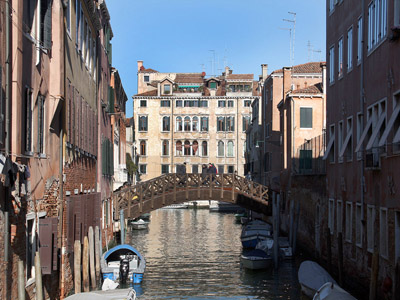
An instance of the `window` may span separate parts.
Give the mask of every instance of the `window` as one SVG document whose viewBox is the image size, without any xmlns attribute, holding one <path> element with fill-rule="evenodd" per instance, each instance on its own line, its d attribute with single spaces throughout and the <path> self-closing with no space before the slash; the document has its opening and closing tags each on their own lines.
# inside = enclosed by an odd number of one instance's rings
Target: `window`
<svg viewBox="0 0 400 300">
<path fill-rule="evenodd" d="M 201 122 L 200 127 L 201 125 L 201 131 L 206 132 L 208 132 L 208 117 L 201 117 Z"/>
<path fill-rule="evenodd" d="M 233 174 L 234 172 L 234 166 L 232 165 L 228 165 L 227 167 L 228 171 L 226 171 L 230 174 Z"/>
<path fill-rule="evenodd" d="M 181 141 L 177 141 L 176 144 L 176 154 L 177 156 L 181 156 L 182 154 L 182 143 Z"/>
<path fill-rule="evenodd" d="M 235 125 L 234 127 L 235 120 L 233 116 L 229 117 L 226 117 L 226 131 L 234 131 Z"/>
<path fill-rule="evenodd" d="M 26 136 L 25 141 L 26 145 L 25 148 L 26 154 L 31 155 L 32 153 L 32 148 L 33 128 L 33 112 L 32 103 L 33 105 L 32 98 L 32 89 L 27 87 L 26 92 L 26 123 L 25 134 Z"/>
<path fill-rule="evenodd" d="M 352 69 L 353 65 L 353 29 L 352 27 L 348 30 L 347 35 L 347 70 L 348 72 Z"/>
<path fill-rule="evenodd" d="M 197 174 L 198 172 L 198 165 L 192 165 L 192 173 Z"/>
<path fill-rule="evenodd" d="M 343 145 L 343 129 L 344 131 L 343 125 L 343 121 L 339 121 L 338 126 L 338 146 L 339 152 L 341 152 Z"/>
<path fill-rule="evenodd" d="M 164 94 L 170 94 L 171 90 L 171 85 L 169 84 L 165 84 L 164 87 Z"/>
<path fill-rule="evenodd" d="M 66 23 L 67 31 L 70 36 L 71 32 L 71 7 L 70 0 L 67 0 L 66 3 L 66 16 L 65 14 L 66 19 Z"/>
<path fill-rule="evenodd" d="M 144 82 L 149 82 L 150 80 L 149 75 L 144 75 Z"/>
<path fill-rule="evenodd" d="M 384 257 L 388 257 L 388 225 L 387 208 L 380 208 L 380 255 Z"/>
<path fill-rule="evenodd" d="M 300 173 L 304 173 L 304 172 L 312 170 L 312 150 L 300 150 L 299 155 L 299 169 Z"/>
<path fill-rule="evenodd" d="M 219 141 L 218 143 L 218 147 L 217 156 L 219 157 L 223 157 L 224 155 L 224 143 L 223 141 Z"/>
<path fill-rule="evenodd" d="M 334 46 L 332 46 L 329 50 L 329 81 L 331 84 L 334 83 L 334 73 L 335 75 L 334 64 L 335 60 L 334 55 Z"/>
<path fill-rule="evenodd" d="M 170 107 L 170 100 L 161 100 L 160 104 L 162 108 L 163 107 Z"/>
<path fill-rule="evenodd" d="M 244 107 L 251 107 L 251 100 L 244 100 Z"/>
<path fill-rule="evenodd" d="M 192 131 L 196 132 L 197 130 L 198 132 L 198 117 L 193 117 L 192 122 Z"/>
<path fill-rule="evenodd" d="M 394 238 L 395 242 L 395 263 L 400 257 L 400 211 L 395 211 L 395 234 Z"/>
<path fill-rule="evenodd" d="M 375 241 L 374 242 L 375 235 L 374 237 L 375 223 L 375 216 L 376 218 L 375 206 L 372 205 L 368 205 L 367 208 L 367 250 L 372 253 L 374 249 L 374 245 Z"/>
<path fill-rule="evenodd" d="M 147 165 L 145 164 L 139 164 L 139 173 L 142 174 L 147 174 Z"/>
<path fill-rule="evenodd" d="M 243 116 L 242 119 L 242 130 L 243 132 L 247 131 L 248 128 L 250 124 L 251 117 L 249 116 Z"/>
<path fill-rule="evenodd" d="M 227 156 L 230 157 L 234 157 L 234 145 L 233 141 L 228 141 L 227 146 Z"/>
<path fill-rule="evenodd" d="M 329 199 L 328 216 L 328 228 L 330 229 L 330 233 L 333 234 L 334 230 L 334 199 Z"/>
<path fill-rule="evenodd" d="M 169 165 L 165 164 L 162 164 L 161 167 L 161 174 L 168 174 L 169 172 Z"/>
<path fill-rule="evenodd" d="M 140 155 L 142 156 L 146 156 L 146 141 L 141 141 L 140 144 Z"/>
<path fill-rule="evenodd" d="M 76 20 L 76 45 L 79 51 L 81 46 L 80 42 L 81 38 L 80 32 L 82 31 L 80 30 L 81 24 L 81 12 L 80 14 L 81 8 L 81 4 L 80 0 L 76 0 L 75 6 Z"/>
<path fill-rule="evenodd" d="M 202 144 L 202 155 L 203 157 L 208 156 L 208 145 L 206 141 L 203 141 Z"/>
<path fill-rule="evenodd" d="M 360 63 L 362 58 L 362 50 L 363 32 L 363 19 L 361 16 L 358 20 L 357 27 L 357 63 Z"/>
<path fill-rule="evenodd" d="M 224 100 L 219 100 L 218 103 L 218 107 L 226 107 L 226 101 Z"/>
<path fill-rule="evenodd" d="M 38 97 L 37 107 L 38 115 L 38 133 L 37 148 L 37 152 L 40 154 L 44 154 L 45 131 L 45 97 L 39 94 Z"/>
<path fill-rule="evenodd" d="M 346 202 L 346 224 L 345 239 L 346 241 L 351 242 L 352 240 L 352 215 L 353 211 L 352 210 L 353 206 L 352 202 Z"/>
<path fill-rule="evenodd" d="M 139 131 L 147 131 L 148 129 L 148 117 L 146 116 L 140 116 L 139 119 Z"/>
<path fill-rule="evenodd" d="M 329 141 L 323 158 L 324 160 L 327 159 L 330 163 L 334 163 L 335 161 L 336 152 L 335 151 L 335 125 L 333 124 L 331 124 L 329 128 Z"/>
<path fill-rule="evenodd" d="M 313 125 L 312 118 L 312 108 L 302 107 L 300 107 L 300 128 L 312 128 L 312 123 Z"/>
<path fill-rule="evenodd" d="M 184 131 L 190 131 L 191 129 L 191 121 L 190 117 L 186 116 L 184 119 Z"/>
<path fill-rule="evenodd" d="M 191 147 L 190 142 L 186 140 L 184 144 L 184 155 L 186 156 L 190 156 L 191 152 Z"/>
<path fill-rule="evenodd" d="M 140 100 L 140 107 L 147 107 L 147 100 Z"/>
<path fill-rule="evenodd" d="M 362 224 L 361 220 L 362 212 L 362 208 L 361 203 L 357 203 L 356 208 L 356 245 L 360 247 L 362 247 Z"/>
<path fill-rule="evenodd" d="M 162 120 L 162 131 L 170 131 L 170 117 L 168 116 L 164 116 Z"/>
<path fill-rule="evenodd" d="M 198 155 L 198 143 L 197 141 L 193 141 L 192 146 L 192 155 L 194 156 Z"/>
<path fill-rule="evenodd" d="M 217 87 L 217 83 L 215 82 L 210 82 L 209 84 L 209 88 L 212 89 L 216 89 Z"/>
<path fill-rule="evenodd" d="M 220 174 L 224 174 L 224 165 L 220 165 L 216 166 L 218 167 L 218 173 Z"/>
<path fill-rule="evenodd" d="M 200 107 L 208 107 L 208 101 L 206 100 L 200 100 Z"/>
<path fill-rule="evenodd" d="M 183 101 L 181 100 L 176 100 L 175 105 L 176 103 L 176 107 L 183 107 Z"/>
<path fill-rule="evenodd" d="M 382 41 L 385 36 L 386 38 L 387 30 L 387 0 L 373 0 L 368 7 L 368 51 L 372 50 Z"/>
<path fill-rule="evenodd" d="M 394 25 L 398 27 L 400 26 L 400 0 L 395 0 L 394 7 Z"/>
<path fill-rule="evenodd" d="M 342 233 L 342 229 L 343 219 L 342 221 L 343 215 L 343 204 L 342 200 L 338 200 L 337 203 L 337 233 Z"/>
<path fill-rule="evenodd" d="M 217 131 L 225 131 L 225 117 L 217 117 Z"/>
<path fill-rule="evenodd" d="M 162 155 L 164 156 L 168 156 L 169 154 L 169 141 L 167 140 L 163 140 L 162 145 Z"/>
<path fill-rule="evenodd" d="M 183 131 L 183 127 L 182 116 L 181 118 L 180 116 L 176 118 L 176 131 Z"/>
<path fill-rule="evenodd" d="M 329 0 L 329 10 L 331 13 L 334 9 L 334 0 Z"/>
<path fill-rule="evenodd" d="M 228 100 L 228 107 L 234 107 L 234 101 L 232 100 Z"/>
<path fill-rule="evenodd" d="M 340 38 L 338 44 L 338 77 L 341 77 L 343 74 L 343 38 Z"/>
</svg>

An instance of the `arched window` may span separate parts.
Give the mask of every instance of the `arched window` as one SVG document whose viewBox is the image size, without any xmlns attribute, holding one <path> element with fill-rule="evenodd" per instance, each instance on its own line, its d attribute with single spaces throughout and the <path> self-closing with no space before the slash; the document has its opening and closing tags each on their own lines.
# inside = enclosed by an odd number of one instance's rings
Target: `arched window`
<svg viewBox="0 0 400 300">
<path fill-rule="evenodd" d="M 200 130 L 204 132 L 208 132 L 208 117 L 201 117 L 201 122 L 200 126 L 201 126 Z"/>
<path fill-rule="evenodd" d="M 208 156 L 208 145 L 206 141 L 203 141 L 202 144 L 202 156 Z"/>
<path fill-rule="evenodd" d="M 218 117 L 217 120 L 217 131 L 225 131 L 225 117 Z"/>
<path fill-rule="evenodd" d="M 198 131 L 198 117 L 193 117 L 192 122 L 192 131 Z"/>
<path fill-rule="evenodd" d="M 169 142 L 168 140 L 164 140 L 162 144 L 162 155 L 167 156 L 169 155 Z"/>
<path fill-rule="evenodd" d="M 191 152 L 190 149 L 191 151 L 191 146 L 189 141 L 186 140 L 184 144 L 184 154 L 185 156 L 189 156 Z"/>
<path fill-rule="evenodd" d="M 177 156 L 181 156 L 182 154 L 182 143 L 181 141 L 177 141 L 176 144 L 176 154 Z"/>
<path fill-rule="evenodd" d="M 234 118 L 232 115 L 231 117 L 227 117 L 226 120 L 226 131 L 234 131 Z"/>
<path fill-rule="evenodd" d="M 223 141 L 219 141 L 218 144 L 218 152 L 217 156 L 222 157 L 224 156 L 224 143 Z"/>
<path fill-rule="evenodd" d="M 184 131 L 190 131 L 191 129 L 191 124 L 190 124 L 191 122 L 190 117 L 186 116 L 184 119 Z"/>
<path fill-rule="evenodd" d="M 169 116 L 165 116 L 163 117 L 162 126 L 162 131 L 170 131 L 170 118 Z"/>
<path fill-rule="evenodd" d="M 193 141 L 192 146 L 192 155 L 194 156 L 198 155 L 198 143 L 197 141 Z"/>
<path fill-rule="evenodd" d="M 182 121 L 182 117 L 178 116 L 176 119 L 176 131 L 182 131 L 183 129 Z"/>
<path fill-rule="evenodd" d="M 142 156 L 146 156 L 146 141 L 141 141 L 140 144 L 140 155 Z"/>
<path fill-rule="evenodd" d="M 234 145 L 233 141 L 228 141 L 227 146 L 227 156 L 229 157 L 233 157 L 234 155 Z"/>
</svg>

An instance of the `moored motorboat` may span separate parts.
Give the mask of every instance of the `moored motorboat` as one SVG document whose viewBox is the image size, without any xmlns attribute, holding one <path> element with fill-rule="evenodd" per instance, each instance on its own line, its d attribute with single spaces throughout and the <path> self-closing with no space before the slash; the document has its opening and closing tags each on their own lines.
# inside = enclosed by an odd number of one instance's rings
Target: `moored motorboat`
<svg viewBox="0 0 400 300">
<path fill-rule="evenodd" d="M 130 289 L 120 289 L 104 291 L 96 291 L 80 293 L 75 294 L 70 296 L 66 298 L 63 299 L 68 300 L 135 300 L 136 298 L 136 293 L 134 289 L 132 288 L 128 288 Z"/>
<path fill-rule="evenodd" d="M 298 277 L 302 292 L 308 297 L 312 298 L 319 289 L 327 282 L 331 282 L 337 285 L 336 281 L 332 278 L 328 272 L 318 264 L 312 261 L 305 261 L 301 263 L 298 273 Z"/>
<path fill-rule="evenodd" d="M 242 230 L 241 237 L 242 246 L 245 248 L 255 248 L 257 244 L 261 241 L 271 238 L 272 234 L 272 226 L 269 224 L 259 220 L 255 220 L 250 222 L 245 226 L 244 226 Z"/>
<path fill-rule="evenodd" d="M 150 221 L 151 214 L 149 213 L 145 213 L 141 215 L 140 216 L 139 218 L 145 221 Z"/>
<path fill-rule="evenodd" d="M 241 255 L 241 261 L 244 268 L 255 270 L 271 268 L 273 260 L 271 255 L 263 250 L 259 249 L 255 249 Z"/>
<path fill-rule="evenodd" d="M 332 282 L 328 282 L 321 286 L 320 288 L 315 294 L 313 298 L 313 300 L 357 300 L 356 298 L 351 295 L 346 291 L 343 289 L 338 285 Z"/>
<path fill-rule="evenodd" d="M 115 247 L 106 252 L 102 255 L 100 264 L 103 279 L 109 278 L 114 281 L 126 282 L 127 281 L 134 283 L 141 283 L 146 266 L 146 262 L 144 257 L 133 247 L 127 244 L 123 244 Z"/>
<path fill-rule="evenodd" d="M 148 222 L 143 221 L 145 220 L 139 219 L 138 220 L 132 221 L 130 222 L 130 226 L 131 225 L 133 229 L 137 230 L 141 230 L 149 228 L 148 227 Z"/>
</svg>

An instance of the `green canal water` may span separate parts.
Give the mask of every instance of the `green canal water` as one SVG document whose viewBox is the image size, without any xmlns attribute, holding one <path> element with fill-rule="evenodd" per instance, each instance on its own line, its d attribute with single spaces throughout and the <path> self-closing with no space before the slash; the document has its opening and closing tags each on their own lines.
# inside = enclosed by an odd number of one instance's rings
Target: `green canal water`
<svg viewBox="0 0 400 300">
<path fill-rule="evenodd" d="M 163 209 L 152 212 L 149 228 L 145 230 L 129 230 L 127 234 L 127 242 L 139 250 L 146 259 L 147 266 L 143 281 L 140 286 L 135 287 L 138 294 L 138 299 L 283 299 L 300 299 L 300 287 L 297 280 L 297 270 L 295 261 L 286 261 L 282 263 L 278 271 L 271 270 L 261 271 L 250 271 L 241 267 L 240 256 L 242 251 L 240 239 L 241 225 L 236 223 L 233 214 L 225 214 L 210 212 L 205 209 L 198 210 L 190 209 Z"/>
</svg>

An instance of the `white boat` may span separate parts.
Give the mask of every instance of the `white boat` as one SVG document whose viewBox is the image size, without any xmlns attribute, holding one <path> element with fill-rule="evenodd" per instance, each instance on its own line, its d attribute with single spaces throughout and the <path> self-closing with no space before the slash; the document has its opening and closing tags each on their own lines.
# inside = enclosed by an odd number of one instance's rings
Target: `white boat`
<svg viewBox="0 0 400 300">
<path fill-rule="evenodd" d="M 346 291 L 336 284 L 331 282 L 327 282 L 317 291 L 313 298 L 313 300 L 357 300 L 356 298 L 351 295 Z"/>
<path fill-rule="evenodd" d="M 331 282 L 337 285 L 336 281 L 332 278 L 328 272 L 318 264 L 312 261 L 305 261 L 301 263 L 298 273 L 298 277 L 302 292 L 311 299 L 319 289 L 327 282 Z"/>
<path fill-rule="evenodd" d="M 182 204 L 172 204 L 161 208 L 164 209 L 186 209 L 188 208 L 188 204 L 184 203 L 180 203 Z"/>
<path fill-rule="evenodd" d="M 279 240 L 279 248 L 283 259 L 291 259 L 293 256 L 292 248 L 289 243 L 289 239 L 286 237 L 279 237 L 278 242 Z"/>
<path fill-rule="evenodd" d="M 255 220 L 250 222 L 245 226 L 243 227 L 241 235 L 241 240 L 243 248 L 255 248 L 257 244 L 261 241 L 271 238 L 272 234 L 272 226 L 269 224 L 259 220 Z"/>
<path fill-rule="evenodd" d="M 134 289 L 132 288 L 128 288 L 130 289 L 120 289 L 104 291 L 97 291 L 87 292 L 75 294 L 65 298 L 65 300 L 135 300 L 136 298 L 136 293 Z"/>
<path fill-rule="evenodd" d="M 243 267 L 254 270 L 265 269 L 269 268 L 272 266 L 273 262 L 272 256 L 268 253 L 260 249 L 255 249 L 241 255 L 241 260 Z"/>
<path fill-rule="evenodd" d="M 137 230 L 141 230 L 149 228 L 148 227 L 148 222 L 143 221 L 145 220 L 140 219 L 139 220 L 133 221 L 130 222 L 130 226 L 131 225 L 133 229 Z"/>
</svg>

